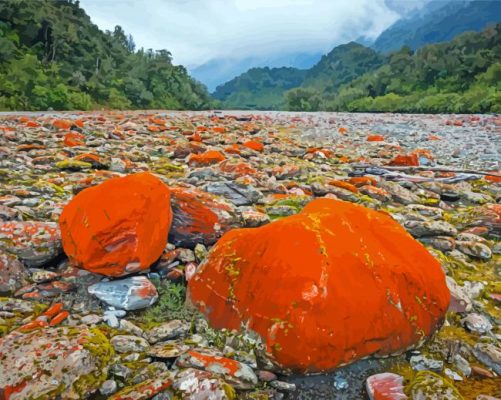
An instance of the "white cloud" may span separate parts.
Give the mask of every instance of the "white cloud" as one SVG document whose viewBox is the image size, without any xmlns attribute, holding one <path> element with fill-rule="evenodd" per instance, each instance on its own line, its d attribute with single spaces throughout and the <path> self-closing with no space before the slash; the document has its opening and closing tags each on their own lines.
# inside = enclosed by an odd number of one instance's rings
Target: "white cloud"
<svg viewBox="0 0 501 400">
<path fill-rule="evenodd" d="M 289 54 L 300 51 L 309 52 L 328 52 L 333 46 L 361 37 L 374 38 L 398 18 L 397 12 L 388 7 L 384 0 L 81 0 L 81 5 L 100 28 L 112 30 L 115 25 L 121 25 L 126 32 L 131 34 L 139 47 L 159 49 L 164 48 L 172 52 L 175 62 L 194 67 L 216 58 L 237 59 L 248 57 L 268 57 L 278 53 Z"/>
</svg>

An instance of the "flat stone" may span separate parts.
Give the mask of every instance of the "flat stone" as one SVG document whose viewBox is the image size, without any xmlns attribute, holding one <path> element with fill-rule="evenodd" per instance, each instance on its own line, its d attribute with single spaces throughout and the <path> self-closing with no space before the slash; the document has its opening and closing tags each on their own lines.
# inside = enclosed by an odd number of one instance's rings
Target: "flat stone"
<svg viewBox="0 0 501 400">
<path fill-rule="evenodd" d="M 168 341 L 159 343 L 153 346 L 149 349 L 147 354 L 152 357 L 166 359 L 176 358 L 190 350 L 191 346 L 190 346 L 179 340 L 174 341 Z"/>
<path fill-rule="evenodd" d="M 89 286 L 88 292 L 109 305 L 114 307 L 126 310 L 136 310 L 148 307 L 155 303 L 158 297 L 156 287 L 145 276 L 136 276 L 107 282 L 102 282 Z"/>
<path fill-rule="evenodd" d="M 115 350 L 120 353 L 140 352 L 144 352 L 149 348 L 149 344 L 144 338 L 136 336 L 130 335 L 115 335 L 110 341 Z"/>
<path fill-rule="evenodd" d="M 443 369 L 443 361 L 433 359 L 425 357 L 420 355 L 410 357 L 410 364 L 413 369 L 417 371 L 423 371 L 428 370 L 432 371 L 439 372 Z"/>
<path fill-rule="evenodd" d="M 189 325 L 182 321 L 178 320 L 172 320 L 161 325 L 156 327 L 155 327 L 146 333 L 149 342 L 154 344 L 162 340 L 175 339 L 185 334 L 189 331 Z"/>
<path fill-rule="evenodd" d="M 477 359 L 485 365 L 493 370 L 496 374 L 501 375 L 501 349 L 497 346 L 493 344 L 479 343 L 474 346 L 473 353 Z"/>
<path fill-rule="evenodd" d="M 479 334 L 483 334 L 489 332 L 493 327 L 489 320 L 485 316 L 476 313 L 472 313 L 467 316 L 461 321 L 466 328 L 471 331 Z"/>
<path fill-rule="evenodd" d="M 204 186 L 204 190 L 210 193 L 221 196 L 238 206 L 252 205 L 252 204 L 256 203 L 264 197 L 261 192 L 255 188 L 249 185 L 244 185 L 231 182 L 211 182 Z"/>
<path fill-rule="evenodd" d="M 415 237 L 438 236 L 455 236 L 457 232 L 456 228 L 452 225 L 444 221 L 434 221 L 430 220 L 426 221 L 418 221 L 413 220 L 404 222 L 404 226 L 409 233 Z"/>
<path fill-rule="evenodd" d="M 238 389 L 250 389 L 259 382 L 257 376 L 251 368 L 245 364 L 235 360 L 218 355 L 213 352 L 205 350 L 191 350 L 180 356 L 176 361 L 176 365 L 185 368 L 197 368 L 220 375 L 227 381 Z"/>
<path fill-rule="evenodd" d="M 408 399 L 403 390 L 404 389 L 403 382 L 403 377 L 397 374 L 391 373 L 382 373 L 378 374 L 372 375 L 366 379 L 366 389 L 370 399 L 373 400 L 404 400 Z"/>
</svg>

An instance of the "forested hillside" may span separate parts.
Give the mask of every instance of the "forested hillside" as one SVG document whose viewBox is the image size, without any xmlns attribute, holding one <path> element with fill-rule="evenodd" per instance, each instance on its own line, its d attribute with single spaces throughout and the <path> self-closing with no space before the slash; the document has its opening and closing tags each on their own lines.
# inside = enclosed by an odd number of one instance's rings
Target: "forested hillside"
<svg viewBox="0 0 501 400">
<path fill-rule="evenodd" d="M 113 32 L 103 32 L 93 23 L 77 1 L 67 0 L 1 0 L 0 5 L 0 109 L 15 110 L 79 109 L 108 108 L 118 109 L 139 108 L 196 109 L 206 108 L 212 103 L 205 87 L 190 77 L 184 67 L 173 65 L 171 55 L 167 50 L 136 50 L 133 38 L 117 26 Z"/>
<path fill-rule="evenodd" d="M 213 95 L 217 99 L 223 101 L 226 108 L 263 109 L 284 109 L 286 105 L 286 100 L 283 94 L 288 90 L 294 88 L 301 84 L 305 80 L 306 71 L 294 68 L 253 68 L 223 85 L 217 87 Z"/>
<path fill-rule="evenodd" d="M 215 95 L 229 108 L 286 109 L 296 111 L 332 110 L 337 111 L 390 111 L 413 112 L 485 112 L 501 110 L 500 84 L 501 80 L 501 25 L 497 24 L 481 32 L 467 32 L 450 41 L 426 46 L 414 51 L 407 46 L 391 54 L 383 54 L 356 43 L 337 46 L 316 65 L 308 70 L 284 69 L 254 69 L 219 87 Z M 288 77 L 292 74 L 297 78 L 305 77 L 296 87 L 289 90 L 283 82 L 293 83 Z"/>
<path fill-rule="evenodd" d="M 304 102 L 318 104 L 318 109 L 331 110 L 363 111 L 416 112 L 501 112 L 501 23 L 482 32 L 467 32 L 457 37 L 453 41 L 426 46 L 414 52 L 408 47 L 390 54 L 384 64 L 376 70 L 365 74 L 349 83 L 342 86 L 336 92 L 330 93 L 312 90 L 307 93 Z M 294 93 L 288 93 L 289 108 L 294 109 Z"/>
</svg>

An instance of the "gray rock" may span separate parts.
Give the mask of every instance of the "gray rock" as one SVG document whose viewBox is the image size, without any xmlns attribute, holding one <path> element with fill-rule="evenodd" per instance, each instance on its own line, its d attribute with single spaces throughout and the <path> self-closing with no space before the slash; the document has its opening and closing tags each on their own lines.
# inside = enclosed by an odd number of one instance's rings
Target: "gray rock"
<svg viewBox="0 0 501 400">
<path fill-rule="evenodd" d="M 485 365 L 493 370 L 496 374 L 501 375 L 501 349 L 497 346 L 493 344 L 481 343 L 477 343 L 473 349 L 473 353 L 477 359 Z"/>
<path fill-rule="evenodd" d="M 393 200 L 399 203 L 406 205 L 419 203 L 419 197 L 410 191 L 411 190 L 406 189 L 399 184 L 395 182 L 384 182 L 379 186 L 389 192 Z"/>
<path fill-rule="evenodd" d="M 184 322 L 180 320 L 172 320 L 154 328 L 147 332 L 146 334 L 149 342 L 153 344 L 158 342 L 162 340 L 175 339 L 185 334 L 189 331 L 189 325 Z"/>
<path fill-rule="evenodd" d="M 101 386 L 99 390 L 100 394 L 104 396 L 108 396 L 115 393 L 116 392 L 118 388 L 117 384 L 115 380 L 106 380 Z"/>
<path fill-rule="evenodd" d="M 445 375 L 454 381 L 462 381 L 463 379 L 458 373 L 448 368 L 445 368 L 444 371 Z"/>
<path fill-rule="evenodd" d="M 480 334 L 484 334 L 490 331 L 493 327 L 489 320 L 484 316 L 480 314 L 475 313 L 471 313 L 461 321 L 466 328 L 472 332 Z"/>
<path fill-rule="evenodd" d="M 292 392 L 296 390 L 296 385 L 293 383 L 285 382 L 283 381 L 275 380 L 271 382 L 270 381 L 270 386 L 278 390 L 283 391 Z"/>
<path fill-rule="evenodd" d="M 293 215 L 297 213 L 297 209 L 294 207 L 286 205 L 276 205 L 274 206 L 270 206 L 266 208 L 266 212 L 270 215 L 274 216 L 275 217 L 283 217 Z"/>
<path fill-rule="evenodd" d="M 449 306 L 449 311 L 461 313 L 471 311 L 472 307 L 472 302 L 467 293 L 465 289 L 457 284 L 452 277 L 446 275 L 446 283 L 451 295 L 451 300 Z"/>
<path fill-rule="evenodd" d="M 102 282 L 89 286 L 88 291 L 90 294 L 94 295 L 102 301 L 114 307 L 126 310 L 136 310 L 148 307 L 155 303 L 158 297 L 157 289 L 145 276 L 136 276 L 107 282 Z"/>
<path fill-rule="evenodd" d="M 76 399 L 81 398 L 73 384 L 79 381 L 78 390 L 90 394 L 98 390 L 106 378 L 107 362 L 112 355 L 106 337 L 101 333 L 95 330 L 89 330 L 86 326 L 82 325 L 71 329 L 67 327 L 57 328 L 48 327 L 43 330 L 43 334 L 37 330 L 27 333 L 14 331 L 2 338 L 0 344 L 0 393 L 8 387 L 19 389 L 9 395 L 11 400 L 19 400 L 35 398 L 56 398 L 63 394 L 65 399 Z M 90 375 L 95 376 L 93 380 L 80 379 Z"/>
<path fill-rule="evenodd" d="M 95 314 L 90 314 L 81 318 L 81 322 L 87 325 L 96 325 L 102 322 L 103 321 L 103 317 L 100 316 Z"/>
<path fill-rule="evenodd" d="M 459 239 L 456 243 L 457 245 L 457 249 L 462 252 L 472 257 L 487 260 L 491 259 L 492 255 L 491 249 L 485 244 L 478 241 L 459 241 Z"/>
<path fill-rule="evenodd" d="M 129 321 L 125 319 L 121 319 L 120 322 L 120 329 L 136 336 L 142 337 L 144 336 L 144 332 L 141 328 Z"/>
<path fill-rule="evenodd" d="M 264 225 L 270 222 L 270 217 L 265 213 L 258 211 L 251 207 L 242 207 L 241 212 L 242 218 L 246 227 L 256 227 Z"/>
<path fill-rule="evenodd" d="M 428 370 L 438 372 L 442 370 L 444 365 L 443 361 L 432 359 L 421 355 L 417 355 L 411 357 L 409 361 L 412 368 L 417 371 L 421 371 Z"/>
<path fill-rule="evenodd" d="M 425 237 L 419 238 L 419 241 L 426 245 L 430 246 L 434 248 L 443 252 L 449 252 L 455 249 L 456 245 L 454 238 L 446 236 L 436 236 L 434 237 Z"/>
<path fill-rule="evenodd" d="M 263 198 L 263 194 L 258 190 L 252 186 L 248 185 L 239 184 L 232 182 L 215 182 L 213 183 L 209 183 L 204 186 L 204 190 L 210 193 L 224 197 L 235 205 L 240 206 L 251 205 L 258 202 Z"/>
<path fill-rule="evenodd" d="M 404 222 L 404 226 L 409 233 L 415 237 L 438 236 L 455 236 L 457 232 L 456 228 L 452 225 L 444 221 L 416 221 L 413 220 Z"/>
<path fill-rule="evenodd" d="M 460 355 L 456 354 L 454 357 L 453 362 L 456 367 L 461 373 L 467 377 L 471 375 L 472 370 L 468 361 Z"/>
<path fill-rule="evenodd" d="M 149 348 L 149 344 L 144 338 L 136 336 L 130 335 L 115 335 L 110 341 L 115 350 L 120 353 L 140 352 L 144 352 Z"/>
<path fill-rule="evenodd" d="M 439 375 L 428 371 L 421 371 L 416 374 L 414 379 L 407 388 L 409 391 L 413 400 L 463 400 L 463 398 L 454 386 Z"/>
<path fill-rule="evenodd" d="M 25 221 L 8 221 L 6 222 L 0 222 L 0 249 L 16 255 L 27 267 L 39 267 L 51 261 L 62 253 L 62 247 L 59 227 L 57 223 L 51 222 Z"/>
<path fill-rule="evenodd" d="M 28 284 L 28 279 L 29 275 L 23 264 L 18 259 L 15 255 L 4 252 L 0 250 L 0 294 L 14 292 L 18 289 Z"/>
<path fill-rule="evenodd" d="M 433 220 L 437 220 L 442 219 L 443 215 L 443 210 L 439 209 L 441 208 L 431 207 L 419 204 L 412 204 L 406 207 L 407 208 L 416 212 L 425 217 L 433 219 Z"/>
</svg>

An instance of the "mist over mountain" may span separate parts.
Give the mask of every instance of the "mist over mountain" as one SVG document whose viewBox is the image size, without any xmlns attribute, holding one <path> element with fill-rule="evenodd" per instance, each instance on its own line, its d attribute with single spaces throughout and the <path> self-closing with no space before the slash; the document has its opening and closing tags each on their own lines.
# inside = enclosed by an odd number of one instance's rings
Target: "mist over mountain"
<svg viewBox="0 0 501 400">
<path fill-rule="evenodd" d="M 373 44 L 372 47 L 379 51 L 386 52 L 400 49 L 404 45 L 408 46 L 413 50 L 428 44 L 451 40 L 460 33 L 467 31 L 480 31 L 490 24 L 495 24 L 501 20 L 501 2 L 494 0 L 445 0 L 443 1 L 433 1 L 421 8 L 414 11 L 396 22 L 381 34 Z"/>
</svg>

